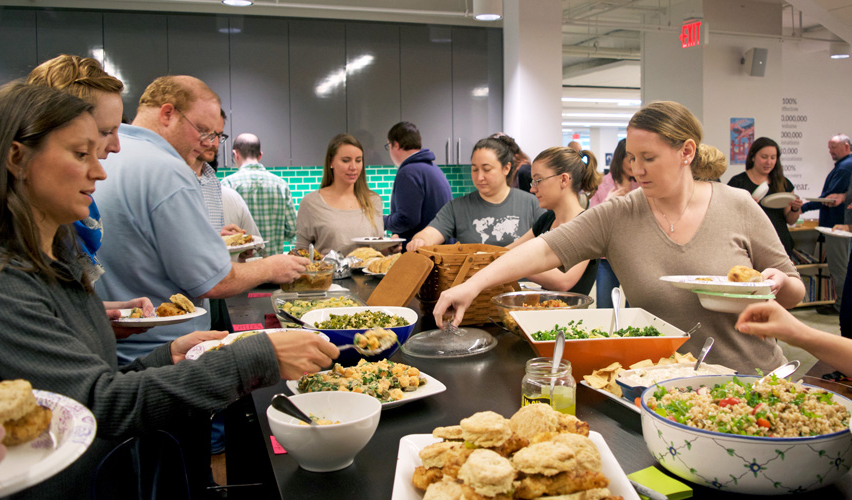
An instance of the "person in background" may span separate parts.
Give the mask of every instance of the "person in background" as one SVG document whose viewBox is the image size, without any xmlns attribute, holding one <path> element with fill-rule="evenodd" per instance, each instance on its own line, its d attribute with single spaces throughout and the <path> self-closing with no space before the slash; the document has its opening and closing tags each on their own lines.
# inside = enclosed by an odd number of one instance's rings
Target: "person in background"
<svg viewBox="0 0 852 500">
<path fill-rule="evenodd" d="M 700 180 L 717 178 L 726 168 L 725 156 L 719 150 L 701 143 L 703 132 L 700 122 L 681 104 L 668 101 L 647 104 L 631 118 L 627 128 L 627 157 L 635 177 L 642 188 L 599 205 L 555 229 L 508 252 L 461 284 L 443 291 L 434 309 L 435 322 L 443 326 L 443 313 L 454 309 L 454 325 L 460 323 L 469 304 L 484 289 L 561 266 L 568 268 L 586 259 L 607 256 L 633 306 L 641 308 L 686 332 L 699 320 L 704 326 L 681 347 L 680 351 L 698 353 L 707 336 L 712 335 L 717 341 L 708 357 L 709 362 L 725 365 L 744 373 L 774 369 L 785 361 L 781 348 L 775 343 L 741 335 L 734 329 L 731 315 L 704 309 L 693 292 L 675 287 L 658 278 L 671 275 L 726 275 L 735 264 L 761 270 L 763 276 L 774 281 L 772 290 L 779 302 L 787 308 L 797 305 L 804 295 L 804 286 L 769 222 L 747 193 L 722 184 Z"/>
<path fill-rule="evenodd" d="M 352 242 L 352 238 L 369 237 L 380 237 L 384 235 L 383 218 L 383 202 L 380 196 L 368 187 L 362 147 L 359 141 L 349 134 L 339 134 L 329 141 L 320 189 L 309 193 L 301 200 L 297 218 L 297 249 L 307 249 L 311 243 L 323 255 L 334 249 L 344 255 L 362 245 Z"/>
<path fill-rule="evenodd" d="M 155 79 L 143 92 L 133 125 L 122 125 L 119 130 L 123 149 L 103 162 L 108 176 L 94 196 L 100 207 L 105 227 L 109 228 L 99 254 L 109 271 L 95 284 L 98 295 L 115 301 L 127 297 L 147 296 L 156 304 L 169 301 L 170 296 L 180 292 L 208 311 L 210 299 L 231 297 L 268 282 L 278 283 L 294 281 L 304 270 L 309 261 L 301 257 L 278 255 L 252 262 L 233 263 L 219 231 L 210 224 L 199 181 L 187 164 L 194 161 L 217 141 L 222 129 L 221 103 L 217 95 L 202 81 L 190 76 L 172 75 Z M 211 315 L 205 314 L 184 323 L 157 327 L 122 340 L 119 346 L 120 364 L 125 364 L 190 331 L 210 329 Z"/>
<path fill-rule="evenodd" d="M 508 146 L 512 154 L 512 168 L 510 174 L 511 182 L 511 186 L 526 192 L 530 192 L 531 172 L 531 159 L 521 149 L 517 143 L 513 138 L 502 132 L 498 132 L 489 136 L 492 138 L 498 138 L 505 137 Z"/>
<path fill-rule="evenodd" d="M 246 203 L 240 194 L 235 190 L 225 185 L 222 185 L 222 198 L 225 223 L 226 227 L 230 225 L 234 225 L 243 229 L 246 233 L 262 239 L 262 235 Z"/>
<path fill-rule="evenodd" d="M 753 142 L 747 154 L 745 167 L 746 171 L 731 178 L 728 182 L 730 186 L 740 188 L 752 193 L 763 183 L 767 183 L 769 187 L 767 195 L 786 192 L 793 192 L 794 187 L 791 181 L 784 176 L 780 148 L 774 140 L 764 137 L 760 137 Z M 770 219 L 788 255 L 792 255 L 794 243 L 787 224 L 794 224 L 798 219 L 803 202 L 801 198 L 797 198 L 784 208 L 771 208 L 761 205 L 762 209 Z"/>
<path fill-rule="evenodd" d="M 610 170 L 603 178 L 601 184 L 590 199 L 589 204 L 590 208 L 619 196 L 623 196 L 639 187 L 633 175 L 630 163 L 625 161 L 626 147 L 626 139 L 621 139 L 616 147 L 610 165 Z M 596 284 L 596 308 L 613 308 L 612 295 L 612 289 L 620 285 L 619 281 L 606 258 L 601 258 L 597 269 Z"/>
<path fill-rule="evenodd" d="M 844 224 L 844 206 L 845 194 L 849 188 L 852 174 L 852 142 L 847 135 L 841 134 L 832 137 L 828 143 L 829 153 L 835 164 L 825 180 L 820 198 L 830 198 L 825 202 L 808 202 L 802 205 L 801 209 L 803 213 L 813 210 L 819 209 L 819 226 L 832 228 L 837 224 Z M 845 238 L 830 237 L 825 239 L 825 253 L 829 271 L 834 283 L 836 295 L 836 302 L 831 305 L 817 306 L 816 311 L 820 314 L 839 314 L 847 268 L 847 264 L 849 257 L 849 240 Z"/>
<path fill-rule="evenodd" d="M 507 246 L 531 229 L 535 221 L 544 213 L 544 209 L 539 208 L 535 196 L 510 187 L 510 179 L 512 156 L 507 135 L 496 138 L 481 139 L 474 146 L 471 158 L 471 175 L 476 191 L 455 199 L 446 204 L 428 226 L 414 236 L 407 246 L 409 252 L 425 245 L 439 245 L 452 238 L 466 244 L 474 243 Z"/>
<path fill-rule="evenodd" d="M 596 157 L 589 151 L 577 152 L 567 147 L 554 147 L 541 152 L 532 163 L 531 174 L 531 192 L 536 196 L 540 207 L 547 210 L 523 236 L 507 247 L 512 248 L 541 235 L 582 214 L 585 209 L 581 207 L 578 196 L 581 191 L 595 192 L 602 177 L 597 171 Z M 582 261 L 566 271 L 555 269 L 527 277 L 547 290 L 560 291 L 568 291 L 585 295 L 589 293 L 594 284 L 597 271 L 597 259 Z"/>
<path fill-rule="evenodd" d="M 568 147 L 578 152 L 582 151 L 582 145 L 577 141 L 570 141 L 567 147 Z"/>
<path fill-rule="evenodd" d="M 453 198 L 447 176 L 434 164 L 435 156 L 429 149 L 422 148 L 420 132 L 415 125 L 409 122 L 399 122 L 388 131 L 386 148 L 393 162 L 398 168 L 394 181 L 391 197 L 390 214 L 383 216 L 384 228 L 395 235 L 408 241 L 431 221 L 442 207 Z"/>
<path fill-rule="evenodd" d="M 53 88 L 15 83 L 0 88 L 0 156 L 4 164 L 0 172 L 0 322 L 0 380 L 27 379 L 35 388 L 62 394 L 90 408 L 99 426 L 93 443 L 73 464 L 41 483 L 19 493 L 15 498 L 90 498 L 92 476 L 104 456 L 121 441 L 160 428 L 180 438 L 194 498 L 203 498 L 209 472 L 210 456 L 183 440 L 211 410 L 225 406 L 255 389 L 326 368 L 339 353 L 335 346 L 310 333 L 282 332 L 251 336 L 223 349 L 209 352 L 194 362 L 182 362 L 188 350 L 202 341 L 224 338 L 225 332 L 195 332 L 159 346 L 149 355 L 123 368 L 117 367 L 116 341 L 101 301 L 81 266 L 71 224 L 87 215 L 92 193 L 99 189 L 107 174 L 97 159 L 98 130 L 90 104 Z M 104 278 L 115 273 L 110 265 Z M 182 170 L 187 171 L 184 161 L 178 162 Z"/>
<path fill-rule="evenodd" d="M 297 216 L 292 196 L 287 182 L 282 178 L 268 171 L 260 162 L 263 156 L 259 139 L 255 134 L 242 133 L 233 142 L 233 152 L 235 163 L 240 167 L 238 171 L 226 177 L 221 181 L 222 185 L 232 188 L 240 194 L 257 222 L 261 233 L 266 241 L 264 250 L 267 255 L 282 254 L 284 245 L 290 242 L 296 234 Z"/>
</svg>

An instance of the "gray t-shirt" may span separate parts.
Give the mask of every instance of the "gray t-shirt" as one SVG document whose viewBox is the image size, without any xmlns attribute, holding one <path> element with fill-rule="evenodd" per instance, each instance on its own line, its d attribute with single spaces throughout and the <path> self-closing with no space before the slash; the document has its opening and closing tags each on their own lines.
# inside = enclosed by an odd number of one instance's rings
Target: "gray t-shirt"
<svg viewBox="0 0 852 500">
<path fill-rule="evenodd" d="M 502 203 L 496 204 L 485 201 L 477 191 L 455 199 L 444 205 L 429 225 L 438 230 L 446 241 L 454 237 L 462 244 L 478 243 L 505 246 L 513 242 L 528 231 L 539 216 L 546 212 L 539 207 L 535 196 L 512 187 L 509 194 Z"/>
</svg>

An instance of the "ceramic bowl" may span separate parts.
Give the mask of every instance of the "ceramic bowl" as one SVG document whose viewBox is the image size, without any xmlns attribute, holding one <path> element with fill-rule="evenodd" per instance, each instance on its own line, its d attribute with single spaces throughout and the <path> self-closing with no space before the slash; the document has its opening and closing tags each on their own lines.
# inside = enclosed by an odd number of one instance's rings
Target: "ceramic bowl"
<svg viewBox="0 0 852 500">
<path fill-rule="evenodd" d="M 276 439 L 298 463 L 301 468 L 314 472 L 328 472 L 343 469 L 352 464 L 356 456 L 371 439 L 378 425 L 381 414 L 381 404 L 378 399 L 364 394 L 334 391 L 299 394 L 290 397 L 294 404 L 307 414 L 334 421 L 340 421 L 338 424 L 313 426 L 307 425 L 300 425 L 300 421 L 269 406 L 267 410 L 267 416 L 271 430 Z"/>
<path fill-rule="evenodd" d="M 620 372 L 616 378 L 616 383 L 622 390 L 623 397 L 631 401 L 638 397 L 649 387 L 657 383 L 670 379 L 718 374 L 735 374 L 736 370 L 719 365 L 704 363 L 700 366 L 698 372 L 694 371 L 694 363 L 679 363 L 632 369 Z"/>
<path fill-rule="evenodd" d="M 759 202 L 766 196 L 769 191 L 769 186 L 767 182 L 763 182 L 758 185 L 756 189 L 752 193 L 753 199 Z"/>
<path fill-rule="evenodd" d="M 702 306 L 706 309 L 718 312 L 737 314 L 741 313 L 745 308 L 751 304 L 771 300 L 776 297 L 772 294 L 755 295 L 747 294 L 740 294 L 717 292 L 698 290 L 692 290 L 697 294 Z"/>
<path fill-rule="evenodd" d="M 642 393 L 642 428 L 647 447 L 657 461 L 672 473 L 688 481 L 721 491 L 758 495 L 773 495 L 797 493 L 824 487 L 843 477 L 852 468 L 852 435 L 848 427 L 838 432 L 819 436 L 792 438 L 774 438 L 733 435 L 697 429 L 673 421 L 654 412 L 646 404 L 656 389 L 652 387 Z M 666 388 L 711 386 L 729 382 L 734 377 L 729 375 L 676 379 L 659 383 Z M 832 400 L 852 411 L 852 401 L 835 393 Z M 738 380 L 753 384 L 759 377 L 737 375 Z"/>
</svg>

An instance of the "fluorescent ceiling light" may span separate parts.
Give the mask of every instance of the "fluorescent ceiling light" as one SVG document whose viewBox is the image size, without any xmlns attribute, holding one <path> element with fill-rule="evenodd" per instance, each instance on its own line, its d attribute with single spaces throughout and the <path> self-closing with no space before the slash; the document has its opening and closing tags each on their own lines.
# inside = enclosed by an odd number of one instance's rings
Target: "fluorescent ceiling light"
<svg viewBox="0 0 852 500">
<path fill-rule="evenodd" d="M 503 9 L 502 0 L 473 0 L 473 15 L 476 20 L 489 22 L 490 21 L 497 21 L 503 18 Z"/>
<path fill-rule="evenodd" d="M 850 44 L 843 42 L 832 42 L 829 47 L 829 54 L 832 59 L 844 59 L 850 57 Z"/>
<path fill-rule="evenodd" d="M 634 115 L 631 113 L 597 113 L 569 112 L 561 114 L 564 117 L 585 118 L 589 118 L 628 119 Z"/>
<path fill-rule="evenodd" d="M 618 127 L 625 128 L 628 124 L 625 122 L 562 122 L 563 127 L 567 126 L 584 127 Z"/>
<path fill-rule="evenodd" d="M 254 3 L 250 0 L 222 0 L 222 3 L 226 5 L 238 7 L 243 7 L 250 6 Z"/>
<path fill-rule="evenodd" d="M 562 102 L 594 103 L 609 104 L 615 104 L 619 106 L 641 106 L 642 102 L 641 99 L 632 99 L 626 98 L 622 99 L 612 98 L 582 98 L 562 97 Z"/>
</svg>

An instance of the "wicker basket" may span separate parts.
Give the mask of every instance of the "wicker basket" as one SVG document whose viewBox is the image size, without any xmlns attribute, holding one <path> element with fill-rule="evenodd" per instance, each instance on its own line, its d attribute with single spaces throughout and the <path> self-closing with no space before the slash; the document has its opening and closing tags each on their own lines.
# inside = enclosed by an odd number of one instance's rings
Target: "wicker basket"
<svg viewBox="0 0 852 500">
<path fill-rule="evenodd" d="M 417 295 L 421 303 L 421 310 L 424 315 L 430 314 L 442 291 L 464 282 L 471 276 L 509 250 L 503 247 L 483 244 L 456 244 L 452 245 L 437 245 L 420 247 L 417 251 L 431 259 L 435 263 L 433 268 Z M 521 290 L 516 281 L 507 284 L 486 289 L 480 293 L 465 312 L 461 325 L 482 324 L 487 323 L 493 317 L 500 317 L 497 308 L 490 300 L 494 295 Z"/>
</svg>

